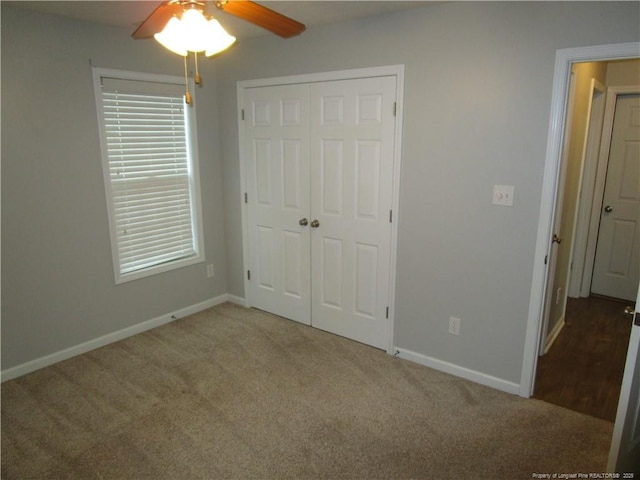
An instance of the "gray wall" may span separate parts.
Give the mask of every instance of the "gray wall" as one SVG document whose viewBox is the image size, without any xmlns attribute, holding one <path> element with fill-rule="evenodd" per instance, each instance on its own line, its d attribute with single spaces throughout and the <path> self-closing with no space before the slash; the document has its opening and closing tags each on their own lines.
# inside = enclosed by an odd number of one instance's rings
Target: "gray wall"
<svg viewBox="0 0 640 480">
<path fill-rule="evenodd" d="M 226 292 L 221 166 L 217 133 L 217 96 L 215 67 L 213 62 L 205 63 L 202 74 L 205 84 L 196 94 L 206 260 L 215 265 L 216 277 L 207 279 L 205 263 L 116 286 L 114 281 L 90 58 L 95 66 L 165 74 L 182 75 L 182 58 L 164 51 L 153 41 L 132 41 L 129 29 L 111 28 L 16 10 L 2 4 L 2 11 L 2 316 L 2 368 L 6 369 L 209 299 Z"/>
<path fill-rule="evenodd" d="M 269 36 L 242 42 L 219 61 L 218 69 L 222 148 L 225 191 L 229 292 L 243 296 L 240 184 L 235 88 L 238 80 L 395 64 L 406 65 L 404 128 L 395 319 L 395 345 L 408 350 L 515 383 L 520 382 L 549 119 L 555 53 L 556 49 L 639 40 L 638 2 L 548 2 L 526 3 L 453 2 L 433 5 L 391 15 L 312 29 L 289 41 Z M 491 206 L 493 184 L 515 185 L 514 208 Z M 460 337 L 447 334 L 449 315 L 462 318 Z"/>
</svg>

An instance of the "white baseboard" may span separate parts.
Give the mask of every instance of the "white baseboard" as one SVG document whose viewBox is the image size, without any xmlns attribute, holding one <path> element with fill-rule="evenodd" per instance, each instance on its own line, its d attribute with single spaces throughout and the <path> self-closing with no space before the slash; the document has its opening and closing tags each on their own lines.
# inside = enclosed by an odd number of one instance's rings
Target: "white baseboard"
<svg viewBox="0 0 640 480">
<path fill-rule="evenodd" d="M 227 294 L 227 301 L 242 306 L 246 308 L 248 308 L 248 303 L 245 298 L 236 296 L 231 294 Z"/>
<path fill-rule="evenodd" d="M 2 382 L 21 376 L 70 358 L 104 346 L 157 327 L 228 301 L 236 303 L 240 300 L 244 302 L 241 298 L 225 294 L 210 299 L 140 323 L 57 352 L 1 371 L 0 376 Z"/>
<path fill-rule="evenodd" d="M 559 321 L 556 324 L 551 332 L 547 336 L 545 343 L 544 354 L 548 353 L 552 345 L 564 327 L 565 325 L 565 315 L 563 314 Z"/>
<path fill-rule="evenodd" d="M 511 382 L 476 371 L 472 370 L 453 364 L 401 348 L 395 348 L 394 352 L 398 352 L 399 357 L 458 377 L 502 391 L 510 394 L 519 395 L 521 385 Z"/>
</svg>

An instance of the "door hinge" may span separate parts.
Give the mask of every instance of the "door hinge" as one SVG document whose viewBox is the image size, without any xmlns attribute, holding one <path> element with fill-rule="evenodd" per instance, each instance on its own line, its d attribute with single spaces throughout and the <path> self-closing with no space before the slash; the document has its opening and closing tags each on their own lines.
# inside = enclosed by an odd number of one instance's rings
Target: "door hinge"
<svg viewBox="0 0 640 480">
<path fill-rule="evenodd" d="M 250 280 L 251 278 L 250 274 L 250 270 L 248 270 L 247 273 L 247 279 Z"/>
<path fill-rule="evenodd" d="M 389 222 L 392 223 L 392 218 L 393 220 L 392 214 L 392 210 L 390 210 L 389 215 Z"/>
<path fill-rule="evenodd" d="M 634 325 L 639 326 L 640 326 L 640 312 L 635 312 L 634 315 Z"/>
<path fill-rule="evenodd" d="M 397 111 L 397 102 L 394 102 L 393 107 L 393 116 L 396 117 Z"/>
<path fill-rule="evenodd" d="M 246 205 L 248 202 L 248 195 L 246 191 L 244 194 L 244 201 Z"/>
<path fill-rule="evenodd" d="M 547 265 L 548 259 L 548 255 L 546 255 L 544 259 L 544 264 Z"/>
<path fill-rule="evenodd" d="M 389 308 L 387 305 L 386 310 L 386 319 L 390 318 L 389 317 Z"/>
<path fill-rule="evenodd" d="M 243 109 L 241 109 L 241 120 L 243 120 L 244 122 L 245 118 L 245 110 Z"/>
</svg>

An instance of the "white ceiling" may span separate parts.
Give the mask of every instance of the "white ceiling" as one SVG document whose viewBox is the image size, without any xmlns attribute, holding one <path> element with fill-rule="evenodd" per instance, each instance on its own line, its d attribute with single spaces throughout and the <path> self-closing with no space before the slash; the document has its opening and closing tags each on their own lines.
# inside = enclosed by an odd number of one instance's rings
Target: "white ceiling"
<svg viewBox="0 0 640 480">
<path fill-rule="evenodd" d="M 349 1 L 326 0 L 322 1 L 260 1 L 261 4 L 303 23 L 308 27 L 376 15 L 389 14 L 393 12 L 440 2 L 428 1 L 398 1 L 394 0 L 376 1 L 353 0 Z M 50 1 L 7 1 L 3 3 L 44 13 L 64 16 L 80 20 L 130 28 L 132 32 L 159 5 L 160 1 L 137 0 L 133 1 Z M 239 38 L 270 34 L 262 29 L 230 15 L 219 11 L 211 1 L 207 1 L 207 11 L 216 16 L 229 32 Z"/>
</svg>

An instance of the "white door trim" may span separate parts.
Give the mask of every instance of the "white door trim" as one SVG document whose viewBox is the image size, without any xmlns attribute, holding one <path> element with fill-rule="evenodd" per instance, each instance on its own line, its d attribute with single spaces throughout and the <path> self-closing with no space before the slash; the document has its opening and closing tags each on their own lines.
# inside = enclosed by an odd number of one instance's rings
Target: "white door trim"
<svg viewBox="0 0 640 480">
<path fill-rule="evenodd" d="M 247 308 L 253 304 L 250 295 L 249 281 L 246 274 L 249 269 L 248 215 L 244 195 L 247 190 L 247 181 L 245 169 L 245 160 L 242 147 L 244 140 L 242 110 L 244 103 L 244 90 L 250 88 L 284 85 L 301 84 L 352 79 L 391 76 L 396 76 L 396 125 L 394 143 L 394 160 L 392 205 L 393 217 L 391 228 L 390 272 L 389 285 L 389 312 L 387 353 L 393 354 L 393 339 L 394 325 L 398 227 L 399 211 L 399 199 L 402 141 L 404 84 L 404 65 L 392 65 L 366 68 L 268 78 L 238 81 L 237 86 L 239 149 L 241 192 L 240 196 L 242 220 L 243 255 L 245 300 Z"/>
<path fill-rule="evenodd" d="M 549 325 L 553 302 L 558 303 L 557 293 L 553 292 L 559 260 L 565 259 L 560 254 L 560 245 L 558 244 L 554 249 L 550 249 L 547 259 L 547 283 L 545 293 L 544 313 L 542 318 L 539 351 L 539 356 L 547 353 L 550 347 L 557 337 L 564 325 L 564 313 L 567 301 L 566 292 L 562 291 L 562 316 L 553 319 L 557 322 L 551 332 L 549 332 Z M 558 177 L 554 213 L 553 230 L 554 234 L 565 236 L 562 227 L 562 216 L 566 183 L 566 176 L 568 168 L 570 147 L 570 142 L 563 142 L 558 169 Z M 572 71 L 569 76 L 566 107 L 566 113 L 563 130 L 563 135 L 570 134 L 572 127 L 575 100 L 576 76 Z M 559 284 L 566 285 L 566 281 Z"/>
<path fill-rule="evenodd" d="M 604 45 L 557 50 L 555 64 L 548 135 L 536 245 L 526 332 L 519 395 L 525 397 L 530 397 L 533 392 L 538 349 L 540 341 L 542 317 L 544 309 L 544 294 L 547 280 L 545 258 L 550 250 L 556 193 L 558 185 L 559 166 L 562 147 L 568 82 L 572 64 L 576 62 L 599 61 L 638 58 L 640 50 L 640 41 L 622 44 Z"/>
</svg>

